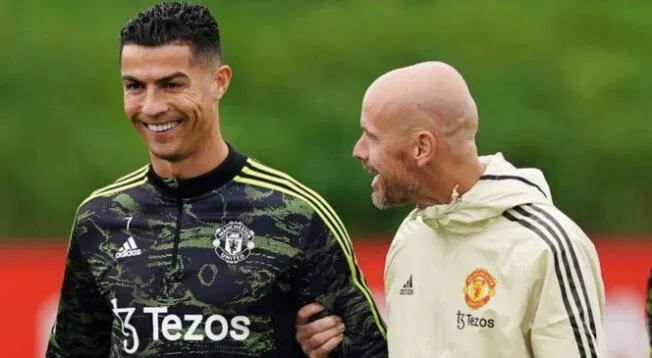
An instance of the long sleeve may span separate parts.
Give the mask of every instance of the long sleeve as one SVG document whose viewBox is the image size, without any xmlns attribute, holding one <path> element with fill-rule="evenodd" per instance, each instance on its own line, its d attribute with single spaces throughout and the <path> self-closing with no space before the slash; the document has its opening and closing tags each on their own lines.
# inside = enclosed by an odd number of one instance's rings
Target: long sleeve
<svg viewBox="0 0 652 358">
<path fill-rule="evenodd" d="M 73 229 L 70 241 L 56 321 L 53 327 L 46 353 L 46 357 L 108 357 L 110 350 L 110 334 L 112 322 L 112 313 L 109 305 L 100 295 L 88 264 L 82 253 L 79 242 L 83 232 L 77 223 Z"/>
<path fill-rule="evenodd" d="M 362 273 L 357 265 L 350 240 L 343 226 L 337 224 L 340 220 L 325 220 L 315 213 L 306 241 L 307 245 L 299 275 L 300 299 L 303 303 L 318 302 L 326 307 L 325 315 L 334 314 L 341 317 L 346 327 L 343 342 L 331 353 L 330 357 L 368 357 L 381 358 L 387 356 L 387 346 L 385 338 L 385 327 L 372 296 L 367 287 Z"/>
<path fill-rule="evenodd" d="M 570 237 L 570 242 L 575 243 L 572 251 L 565 248 L 555 252 L 548 251 L 541 258 L 542 273 L 539 288 L 535 294 L 534 301 L 538 303 L 531 333 L 531 342 L 534 356 L 538 358 L 580 357 L 595 358 L 606 357 L 605 341 L 603 327 L 605 299 L 604 290 L 597 253 L 584 234 L 570 233 L 569 235 L 581 235 L 575 238 Z"/>
</svg>

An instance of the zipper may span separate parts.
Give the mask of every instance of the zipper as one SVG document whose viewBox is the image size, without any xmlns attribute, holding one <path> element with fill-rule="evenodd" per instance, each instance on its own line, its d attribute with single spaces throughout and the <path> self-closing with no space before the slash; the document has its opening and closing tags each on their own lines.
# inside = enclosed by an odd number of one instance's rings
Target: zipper
<svg viewBox="0 0 652 358">
<path fill-rule="evenodd" d="M 184 203 L 182 199 L 179 199 L 178 203 L 179 203 L 176 223 L 175 232 L 173 240 L 173 246 L 172 250 L 171 267 L 170 272 L 173 280 L 180 280 L 182 275 L 180 265 L 178 265 L 177 259 L 178 255 L 180 238 L 181 229 L 183 216 L 183 211 Z"/>
</svg>

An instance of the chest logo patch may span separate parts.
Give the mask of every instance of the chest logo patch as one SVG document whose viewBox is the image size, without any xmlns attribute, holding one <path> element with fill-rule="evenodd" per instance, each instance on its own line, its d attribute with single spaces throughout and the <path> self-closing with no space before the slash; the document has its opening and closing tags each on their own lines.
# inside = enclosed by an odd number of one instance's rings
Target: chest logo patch
<svg viewBox="0 0 652 358">
<path fill-rule="evenodd" d="M 234 264 L 245 260 L 250 254 L 255 245 L 253 241 L 254 232 L 242 223 L 240 222 L 229 222 L 229 223 L 219 228 L 214 235 L 213 245 L 215 249 L 216 255 L 228 263 Z"/>
<path fill-rule="evenodd" d="M 464 291 L 466 304 L 473 310 L 478 309 L 486 305 L 495 294 L 496 282 L 492 275 L 485 269 L 476 269 L 466 277 Z"/>
</svg>

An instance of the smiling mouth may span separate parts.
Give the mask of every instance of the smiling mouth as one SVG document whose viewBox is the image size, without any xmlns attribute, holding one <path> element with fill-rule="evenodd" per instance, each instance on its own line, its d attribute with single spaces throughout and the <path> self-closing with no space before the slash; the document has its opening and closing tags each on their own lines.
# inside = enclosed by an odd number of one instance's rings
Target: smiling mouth
<svg viewBox="0 0 652 358">
<path fill-rule="evenodd" d="M 380 188 L 380 176 L 378 172 L 364 165 L 364 169 L 373 176 L 372 180 L 370 184 L 371 188 L 375 190 L 381 189 Z"/>
<path fill-rule="evenodd" d="M 156 133 L 161 133 L 169 131 L 178 126 L 181 122 L 179 119 L 178 121 L 176 121 L 160 124 L 156 124 L 144 123 L 144 126 L 148 129 Z"/>
<path fill-rule="evenodd" d="M 371 183 L 370 184 L 371 188 L 374 190 L 379 190 L 381 187 L 380 179 L 380 175 L 376 174 L 373 178 Z"/>
</svg>

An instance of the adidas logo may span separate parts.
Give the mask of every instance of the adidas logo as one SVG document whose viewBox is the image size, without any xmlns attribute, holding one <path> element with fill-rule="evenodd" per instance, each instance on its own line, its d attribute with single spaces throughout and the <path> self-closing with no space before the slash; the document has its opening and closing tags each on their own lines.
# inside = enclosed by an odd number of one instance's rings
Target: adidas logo
<svg viewBox="0 0 652 358">
<path fill-rule="evenodd" d="M 400 295 L 412 295 L 414 294 L 413 283 L 413 279 L 411 274 L 409 278 L 407 281 L 402 287 L 400 290 Z"/>
<path fill-rule="evenodd" d="M 141 251 L 137 246 L 133 237 L 129 237 L 123 244 L 121 248 L 119 249 L 118 250 L 115 256 L 116 259 L 127 257 L 136 256 L 140 255 L 142 253 Z"/>
</svg>

